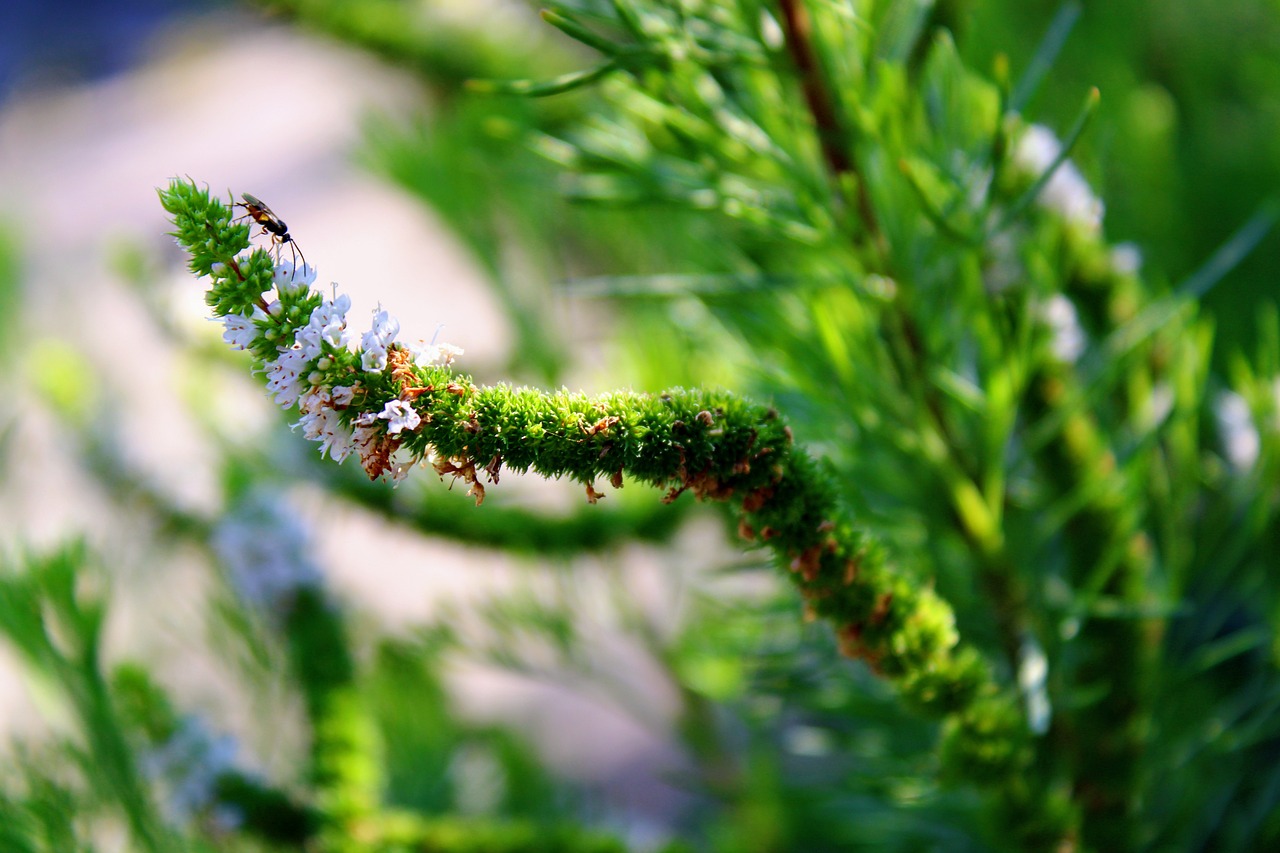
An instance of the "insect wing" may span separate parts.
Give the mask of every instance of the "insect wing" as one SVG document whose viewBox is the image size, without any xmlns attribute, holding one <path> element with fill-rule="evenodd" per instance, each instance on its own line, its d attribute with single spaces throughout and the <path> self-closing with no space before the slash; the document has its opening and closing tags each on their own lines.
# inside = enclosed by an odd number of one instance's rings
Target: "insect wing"
<svg viewBox="0 0 1280 853">
<path fill-rule="evenodd" d="M 266 204 L 256 197 L 248 193 L 242 193 L 243 204 L 241 206 L 245 207 L 250 216 L 257 221 L 261 222 L 268 219 L 278 222 L 279 218 Z"/>
</svg>

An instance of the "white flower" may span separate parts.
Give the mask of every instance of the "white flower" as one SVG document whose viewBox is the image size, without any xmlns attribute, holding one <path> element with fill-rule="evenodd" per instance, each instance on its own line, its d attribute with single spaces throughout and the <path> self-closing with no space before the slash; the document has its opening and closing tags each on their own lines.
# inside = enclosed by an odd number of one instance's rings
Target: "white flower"
<svg viewBox="0 0 1280 853">
<path fill-rule="evenodd" d="M 397 399 L 387 403 L 378 418 L 388 420 L 387 431 L 388 435 L 395 435 L 406 429 L 412 431 L 421 423 L 421 418 L 408 402 Z"/>
<path fill-rule="evenodd" d="M 301 394 L 298 401 L 299 410 L 304 414 L 313 414 L 331 405 L 332 401 L 332 396 L 329 390 L 320 385 L 314 385 Z"/>
<path fill-rule="evenodd" d="M 321 442 L 320 452 L 322 456 L 327 452 L 329 458 L 340 463 L 346 459 L 355 449 L 355 440 L 353 431 L 343 423 L 333 410 L 327 410 L 325 423 L 321 428 L 319 441 Z"/>
<path fill-rule="evenodd" d="M 353 434 L 352 443 L 362 462 L 374 452 L 379 442 L 381 431 L 376 425 L 378 417 L 374 412 L 364 412 L 353 421 Z"/>
<path fill-rule="evenodd" d="M 1142 256 L 1141 249 L 1133 243 L 1126 242 L 1115 245 L 1110 252 L 1110 261 L 1112 270 L 1121 275 L 1137 275 L 1140 271 L 1142 263 Z"/>
<path fill-rule="evenodd" d="M 1142 416 L 1152 427 L 1169 417 L 1169 413 L 1174 409 L 1174 388 L 1168 382 L 1158 382 L 1151 388 L 1151 393 L 1147 394 L 1147 405 L 1143 407 Z"/>
<path fill-rule="evenodd" d="M 303 376 L 307 369 L 310 359 L 303 350 L 294 348 L 282 352 L 279 357 L 266 368 L 268 379 L 267 389 L 274 397 L 276 403 L 286 409 L 292 406 L 307 386 Z"/>
<path fill-rule="evenodd" d="M 1085 334 L 1079 323 L 1077 313 L 1071 301 L 1061 294 L 1054 294 L 1043 307 L 1043 316 L 1051 331 L 1052 335 L 1050 346 L 1056 358 L 1063 362 L 1073 363 L 1077 361 L 1085 348 L 1086 340 Z"/>
<path fill-rule="evenodd" d="M 1037 201 L 1043 208 L 1056 212 L 1068 221 L 1095 232 L 1100 228 L 1104 210 L 1103 202 L 1095 196 L 1080 171 L 1069 159 L 1060 164 L 1040 191 Z M 1037 178 L 1049 168 L 1061 153 L 1061 144 L 1052 131 L 1041 125 L 1030 125 L 1020 138 L 1013 153 L 1013 158 L 1018 167 Z"/>
<path fill-rule="evenodd" d="M 297 267 L 295 262 L 281 262 L 274 267 L 273 278 L 276 291 L 282 296 L 303 292 L 309 289 L 316 277 L 315 269 L 304 263 L 301 267 Z"/>
<path fill-rule="evenodd" d="M 302 427 L 304 435 L 308 440 L 320 442 L 320 452 L 323 457 L 327 453 L 334 461 L 341 462 L 350 454 L 354 446 L 352 430 L 344 423 L 341 415 L 334 403 L 334 396 L 322 387 L 314 386 L 300 396 L 299 407 L 303 415 L 296 425 Z"/>
<path fill-rule="evenodd" d="M 463 349 L 454 345 L 446 343 L 434 344 L 420 343 L 416 345 L 411 345 L 410 349 L 414 356 L 415 363 L 421 366 L 444 365 L 452 364 L 457 357 L 463 354 Z"/>
<path fill-rule="evenodd" d="M 1226 457 L 1232 466 L 1239 472 L 1244 472 L 1252 468 L 1259 455 L 1260 449 L 1260 437 L 1247 401 L 1237 393 L 1227 391 L 1219 394 L 1215 401 L 1215 413 Z"/>
<path fill-rule="evenodd" d="M 387 362 L 387 348 L 395 339 L 399 331 L 399 323 L 384 310 L 379 310 L 374 316 L 371 330 L 362 336 L 362 368 L 368 372 L 378 372 L 385 370 Z"/>
<path fill-rule="evenodd" d="M 354 398 L 355 386 L 335 386 L 331 389 L 332 401 L 333 405 L 338 408 L 346 408 L 351 404 Z"/>
<path fill-rule="evenodd" d="M 259 306 L 254 306 L 253 313 L 249 316 L 232 313 L 223 317 L 224 328 L 223 341 L 238 350 L 247 350 L 257 341 L 262 333 L 255 322 L 260 319 L 265 319 L 266 315 Z"/>
<path fill-rule="evenodd" d="M 377 346 L 366 346 L 362 354 L 361 361 L 362 369 L 367 372 L 380 372 L 386 369 L 387 361 L 387 352 L 385 348 Z"/>
<path fill-rule="evenodd" d="M 318 357 L 323 354 L 322 344 L 327 343 L 335 349 L 346 348 L 349 338 L 346 329 L 346 313 L 350 307 L 350 298 L 345 294 L 333 299 L 326 299 L 313 310 L 307 325 L 297 332 L 297 341 L 310 359 Z"/>
<path fill-rule="evenodd" d="M 1029 636 L 1024 639 L 1021 647 L 1017 679 L 1026 707 L 1028 725 L 1033 733 L 1042 734 L 1048 730 L 1051 719 L 1051 705 L 1047 688 L 1047 678 L 1049 671 L 1048 660 L 1041 646 Z"/>
</svg>

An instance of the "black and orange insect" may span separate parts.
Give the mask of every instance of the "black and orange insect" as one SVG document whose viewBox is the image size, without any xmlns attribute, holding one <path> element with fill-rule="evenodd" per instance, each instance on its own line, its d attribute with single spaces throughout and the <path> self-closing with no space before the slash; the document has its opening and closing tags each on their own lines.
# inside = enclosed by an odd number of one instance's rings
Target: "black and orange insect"
<svg viewBox="0 0 1280 853">
<path fill-rule="evenodd" d="M 262 228 L 261 234 L 270 236 L 274 249 L 278 252 L 285 244 L 289 244 L 293 262 L 296 270 L 298 257 L 302 257 L 303 266 L 307 265 L 305 255 L 289 233 L 286 223 L 280 218 L 262 201 L 249 193 L 242 193 L 242 202 L 235 202 L 234 206 L 243 207 L 247 216 Z"/>
</svg>

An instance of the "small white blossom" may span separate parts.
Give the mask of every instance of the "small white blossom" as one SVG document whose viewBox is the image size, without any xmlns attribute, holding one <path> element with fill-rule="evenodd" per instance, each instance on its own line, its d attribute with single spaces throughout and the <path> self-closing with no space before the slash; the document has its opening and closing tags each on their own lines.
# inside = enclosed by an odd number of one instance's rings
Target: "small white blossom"
<svg viewBox="0 0 1280 853">
<path fill-rule="evenodd" d="M 353 421 L 353 432 L 352 443 L 362 463 L 375 451 L 382 431 L 375 425 L 377 421 L 377 414 L 372 412 L 364 412 Z"/>
<path fill-rule="evenodd" d="M 1025 703 L 1029 728 L 1036 734 L 1043 734 L 1048 730 L 1051 720 L 1051 704 L 1047 688 L 1047 679 L 1049 671 L 1048 660 L 1041 646 L 1033 639 L 1028 636 L 1022 643 L 1017 678 Z"/>
<path fill-rule="evenodd" d="M 1060 164 L 1040 191 L 1037 201 L 1043 208 L 1056 212 L 1068 221 L 1095 232 L 1100 228 L 1104 210 L 1103 202 L 1094 194 L 1080 171 L 1069 159 Z M 1062 151 L 1061 143 L 1050 129 L 1041 125 L 1030 125 L 1020 138 L 1013 153 L 1013 158 L 1018 167 L 1037 178 L 1050 167 Z"/>
<path fill-rule="evenodd" d="M 268 318 L 259 306 L 255 306 L 250 317 L 239 314 L 229 314 L 223 317 L 224 328 L 223 341 L 235 349 L 242 350 L 247 350 L 260 338 L 261 332 L 257 325 L 258 320 Z"/>
<path fill-rule="evenodd" d="M 394 341 L 399 331 L 399 323 L 384 310 L 380 310 L 375 314 L 371 330 L 362 336 L 362 368 L 368 372 L 379 372 L 385 370 L 387 362 L 387 348 Z"/>
<path fill-rule="evenodd" d="M 1076 362 L 1084 350 L 1086 343 L 1085 334 L 1079 323 L 1077 312 L 1069 299 L 1060 294 L 1054 294 L 1043 307 L 1043 316 L 1051 331 L 1052 336 L 1050 344 L 1052 352 L 1061 361 L 1069 363 Z"/>
<path fill-rule="evenodd" d="M 275 402 L 283 408 L 289 408 L 296 402 L 299 396 L 308 387 L 302 375 L 307 369 L 310 360 L 303 350 L 294 348 L 285 351 L 265 369 L 268 380 L 267 389 L 274 397 Z"/>
<path fill-rule="evenodd" d="M 273 281 L 276 291 L 282 296 L 304 292 L 309 289 L 316 277 L 316 270 L 305 263 L 300 267 L 291 261 L 278 263 L 273 269 Z"/>
<path fill-rule="evenodd" d="M 398 483 L 414 465 L 394 458 L 404 433 L 418 429 L 423 419 L 409 401 L 397 399 L 386 403 L 381 410 L 365 411 L 350 419 L 351 409 L 364 393 L 360 381 L 329 387 L 334 367 L 350 355 L 353 343 L 347 316 L 351 306 L 351 297 L 334 292 L 313 309 L 305 324 L 296 328 L 268 320 L 295 316 L 299 299 L 311 293 L 317 273 L 313 267 L 293 261 L 277 263 L 273 270 L 274 294 L 265 295 L 249 316 L 233 315 L 222 317 L 224 341 L 241 350 L 272 344 L 278 351 L 263 367 L 269 394 L 284 409 L 297 405 L 301 415 L 294 425 L 309 440 L 320 444 L 320 453 L 340 462 L 356 453 L 371 476 L 385 474 Z M 290 527 L 276 520 L 282 539 L 264 531 L 251 535 L 246 524 L 230 524 L 217 534 L 227 565 L 246 598 L 257 600 L 278 598 L 298 584 L 313 580 L 314 569 L 302 568 L 292 575 L 288 569 Z M 380 306 L 373 314 L 371 326 L 360 338 L 360 364 L 366 372 L 385 372 L 400 329 L 400 323 Z M 433 341 L 409 348 L 416 365 L 449 365 L 463 352 L 461 347 Z M 264 518 L 276 518 L 270 507 L 255 511 Z M 230 556 L 237 548 L 249 556 Z M 310 565 L 300 558 L 294 567 Z"/>
<path fill-rule="evenodd" d="M 334 395 L 320 386 L 314 386 L 300 396 L 299 407 L 303 414 L 296 426 L 302 427 L 304 435 L 308 440 L 320 442 L 320 453 L 340 463 L 350 454 L 354 446 L 352 430 L 344 423 L 341 415 L 334 403 Z"/>
<path fill-rule="evenodd" d="M 446 365 L 452 364 L 457 357 L 463 354 L 463 349 L 449 343 L 431 344 L 420 343 L 410 347 L 415 363 L 421 366 Z"/>
<path fill-rule="evenodd" d="M 310 359 L 318 357 L 323 353 L 322 345 L 328 343 L 332 348 L 339 349 L 347 347 L 349 339 L 346 329 L 346 313 L 350 307 L 350 298 L 345 294 L 336 298 L 323 300 L 321 304 L 314 309 L 307 325 L 298 331 L 296 339 Z"/>
<path fill-rule="evenodd" d="M 299 410 L 305 415 L 314 413 L 332 405 L 332 396 L 330 391 L 322 386 L 314 385 L 301 394 L 298 401 Z"/>
<path fill-rule="evenodd" d="M 370 346 L 365 348 L 362 354 L 361 361 L 362 369 L 367 372 L 380 372 L 386 369 L 387 363 L 387 352 L 385 348 L 374 346 Z"/>
<path fill-rule="evenodd" d="M 355 386 L 334 386 L 331 390 L 332 402 L 335 407 L 340 408 L 345 408 L 351 405 L 354 398 Z"/>
<path fill-rule="evenodd" d="M 408 402 L 397 399 L 387 403 L 378 417 L 388 421 L 387 430 L 388 435 L 397 435 L 403 430 L 414 430 L 421 422 L 421 418 Z"/>
<path fill-rule="evenodd" d="M 1115 245 L 1110 252 L 1110 263 L 1113 271 L 1121 275 L 1137 275 L 1141 269 L 1142 261 L 1141 249 L 1133 243 L 1128 242 Z"/>
<path fill-rule="evenodd" d="M 1245 472 L 1252 468 L 1260 454 L 1260 437 L 1247 401 L 1240 395 L 1230 391 L 1219 394 L 1215 401 L 1215 413 L 1226 457 L 1232 466 L 1239 472 Z"/>
<path fill-rule="evenodd" d="M 400 328 L 398 320 L 394 319 L 386 310 L 380 310 L 375 314 L 372 327 L 369 335 L 375 336 L 379 343 L 384 346 L 388 345 L 395 340 Z"/>
<path fill-rule="evenodd" d="M 397 462 L 393 449 L 395 442 L 381 426 L 378 421 L 382 418 L 381 414 L 370 411 L 363 413 L 354 420 L 353 442 L 363 468 L 372 478 L 389 472 L 397 484 L 408 472 L 410 466 Z"/>
<path fill-rule="evenodd" d="M 327 452 L 329 458 L 340 463 L 346 459 L 355 449 L 355 439 L 353 431 L 344 425 L 331 409 L 326 413 L 327 419 L 321 430 L 321 444 L 320 451 L 322 456 Z"/>
<path fill-rule="evenodd" d="M 1173 410 L 1176 399 L 1172 384 L 1166 381 L 1162 381 L 1155 384 L 1147 398 L 1146 404 L 1143 408 L 1142 413 L 1146 423 L 1153 425 L 1163 422 Z"/>
</svg>

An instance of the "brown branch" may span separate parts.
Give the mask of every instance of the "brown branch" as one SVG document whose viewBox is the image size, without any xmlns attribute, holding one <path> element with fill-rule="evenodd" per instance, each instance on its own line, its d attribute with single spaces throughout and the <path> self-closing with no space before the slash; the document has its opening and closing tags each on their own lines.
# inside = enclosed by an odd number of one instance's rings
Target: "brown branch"
<svg viewBox="0 0 1280 853">
<path fill-rule="evenodd" d="M 799 75 L 801 86 L 808 109 L 814 121 L 823 156 L 833 176 L 857 175 L 857 167 L 847 147 L 846 132 L 842 126 L 834 103 L 829 95 L 821 65 L 814 50 L 810 18 L 802 0 L 779 0 L 778 4 L 787 49 Z M 858 212 L 878 249 L 884 250 L 884 238 L 864 182 L 858 180 L 856 184 Z"/>
</svg>

